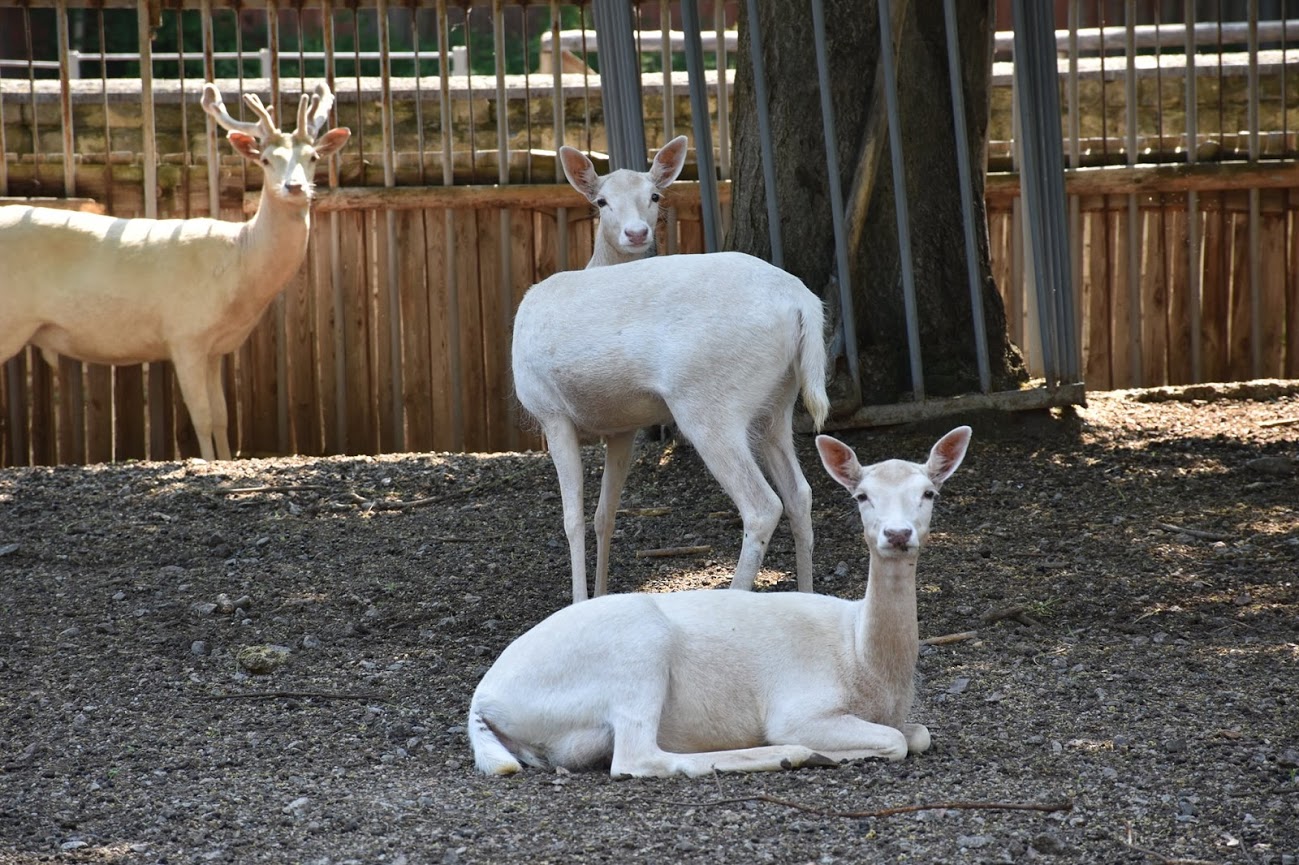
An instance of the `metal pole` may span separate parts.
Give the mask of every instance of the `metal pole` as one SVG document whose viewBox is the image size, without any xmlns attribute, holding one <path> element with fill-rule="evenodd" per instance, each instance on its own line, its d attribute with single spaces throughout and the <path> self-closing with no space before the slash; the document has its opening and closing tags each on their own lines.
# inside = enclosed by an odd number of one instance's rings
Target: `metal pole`
<svg viewBox="0 0 1299 865">
<path fill-rule="evenodd" d="M 861 377 L 847 246 L 841 176 L 837 155 L 837 138 L 831 93 L 830 74 L 825 27 L 823 0 L 812 0 L 814 39 L 827 167 L 836 261 L 840 322 L 844 340 L 844 354 L 856 394 L 861 393 Z"/>
<path fill-rule="evenodd" d="M 720 210 L 714 161 L 709 108 L 704 68 L 699 14 L 696 0 L 682 0 L 681 7 L 685 37 L 685 52 L 687 64 L 691 110 L 701 195 L 701 215 L 704 232 L 706 252 L 716 252 L 720 248 L 719 237 Z"/>
<path fill-rule="evenodd" d="M 967 133 L 965 125 L 965 111 L 956 20 L 955 0 L 944 0 L 950 86 L 953 109 L 959 183 L 962 207 L 967 276 L 970 293 L 981 390 L 986 393 L 991 389 L 990 363 L 988 358 L 987 337 L 978 267 L 976 258 L 975 215 L 972 188 L 972 174 Z"/>
<path fill-rule="evenodd" d="M 611 169 L 625 168 L 642 172 L 647 166 L 638 55 L 633 36 L 632 4 L 620 2 L 594 2 L 593 7 L 600 59 L 601 98 L 605 116 Z"/>
<path fill-rule="evenodd" d="M 913 395 L 916 402 L 923 401 L 925 397 L 913 269 L 909 222 L 909 213 L 906 193 L 897 94 L 897 85 L 893 54 L 893 41 L 889 0 L 880 0 L 878 5 L 881 47 L 881 65 L 885 80 L 885 93 L 899 250 Z"/>
<path fill-rule="evenodd" d="M 771 263 L 783 269 L 783 251 L 780 218 L 778 204 L 768 97 L 765 76 L 765 64 L 763 58 L 757 0 L 745 0 L 750 40 L 750 57 L 753 68 L 754 86 L 768 221 Z"/>
</svg>

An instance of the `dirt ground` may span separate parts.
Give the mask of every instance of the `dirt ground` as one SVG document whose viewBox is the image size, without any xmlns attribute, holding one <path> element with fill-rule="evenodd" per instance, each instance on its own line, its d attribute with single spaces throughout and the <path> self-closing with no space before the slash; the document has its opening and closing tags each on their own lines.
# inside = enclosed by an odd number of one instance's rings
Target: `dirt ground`
<svg viewBox="0 0 1299 865">
<path fill-rule="evenodd" d="M 699 780 L 615 781 L 604 774 L 527 772 L 504 780 L 475 773 L 463 717 L 476 682 L 506 643 L 570 599 L 567 553 L 554 474 L 546 455 L 442 455 L 135 464 L 0 470 L 0 862 L 309 863 L 880 862 L 1299 863 L 1299 382 L 1163 393 L 1092 394 L 1085 409 L 844 433 L 865 462 L 897 456 L 921 460 L 936 437 L 959 422 L 975 427 L 969 458 L 944 488 L 919 570 L 921 636 L 977 634 L 921 650 L 915 719 L 930 726 L 935 747 L 907 761 Z M 726 586 L 741 540 L 731 504 L 688 447 L 640 442 L 614 543 L 614 592 Z M 799 451 L 814 492 L 817 591 L 851 598 L 864 591 L 866 557 L 853 502 L 821 469 L 807 436 Z M 792 591 L 793 547 L 783 525 L 768 556 L 760 591 Z M 1071 810 L 931 809 L 868 817 L 879 809 L 968 802 L 1071 806 Z M 712 552 L 683 558 L 636 558 L 636 551 L 679 545 L 708 545 Z M 588 515 L 599 485 L 594 451 L 588 452 Z"/>
</svg>

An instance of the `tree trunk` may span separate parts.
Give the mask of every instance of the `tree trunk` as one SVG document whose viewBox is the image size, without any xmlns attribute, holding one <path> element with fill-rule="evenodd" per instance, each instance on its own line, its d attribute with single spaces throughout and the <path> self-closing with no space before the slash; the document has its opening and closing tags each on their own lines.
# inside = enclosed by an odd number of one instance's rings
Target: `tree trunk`
<svg viewBox="0 0 1299 865">
<path fill-rule="evenodd" d="M 906 6 L 899 49 L 898 88 L 925 395 L 948 396 L 980 389 L 965 253 L 942 3 L 915 0 Z M 909 365 L 891 166 L 883 102 L 872 106 L 879 55 L 878 11 L 874 2 L 826 0 L 825 11 L 841 186 L 847 203 L 868 137 L 881 139 L 873 169 L 863 172 L 871 190 L 858 245 L 849 254 L 864 404 L 893 403 L 913 392 Z M 768 90 L 785 267 L 824 298 L 833 319 L 838 319 L 838 294 L 831 281 L 835 271 L 834 239 L 809 2 L 758 0 Z M 993 0 L 959 0 L 957 10 L 967 129 L 973 171 L 977 253 L 994 391 L 1014 387 L 1027 378 L 1018 350 L 1008 341 L 1003 303 L 991 278 L 983 191 L 993 27 Z M 736 91 L 733 224 L 727 247 L 770 258 L 770 247 L 746 15 L 741 17 Z"/>
</svg>

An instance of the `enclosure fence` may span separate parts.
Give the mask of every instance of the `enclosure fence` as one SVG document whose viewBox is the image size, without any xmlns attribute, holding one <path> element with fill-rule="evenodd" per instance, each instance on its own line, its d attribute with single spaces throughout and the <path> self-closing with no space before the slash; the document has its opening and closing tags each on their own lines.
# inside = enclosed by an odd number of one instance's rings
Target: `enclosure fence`
<svg viewBox="0 0 1299 865">
<path fill-rule="evenodd" d="M 0 197 L 130 216 L 245 218 L 256 206 L 261 172 L 231 153 L 197 103 L 203 81 L 215 81 L 232 106 L 243 93 L 259 93 L 281 118 L 317 80 L 327 80 L 337 96 L 337 122 L 354 129 L 346 154 L 321 174 L 307 261 L 247 341 L 225 364 L 234 440 L 243 455 L 515 450 L 542 444 L 514 404 L 509 378 L 510 322 L 523 291 L 552 272 L 585 266 L 592 248 L 593 213 L 558 170 L 554 153 L 563 142 L 590 152 L 603 172 L 611 147 L 593 6 L 549 2 L 300 2 L 0 0 Z M 1299 375 L 1299 207 L 1292 116 L 1295 20 L 1260 20 L 1259 3 L 1184 3 L 1174 21 L 1158 17 L 1169 5 L 1128 2 L 1119 21 L 1104 18 L 1116 4 L 1069 1 L 1055 32 L 1067 199 L 1069 333 L 1044 328 L 1039 269 L 1027 251 L 1016 89 L 1024 87 L 1009 32 L 997 34 L 986 188 L 994 271 L 1017 343 L 1038 375 L 1046 374 L 1052 342 L 1073 337 L 1087 387 L 1106 388 Z M 197 452 L 169 363 L 112 368 L 62 359 L 52 369 L 30 348 L 6 364 L 0 379 L 0 465 L 172 458 Z M 729 218 L 731 96 L 741 1 L 699 6 L 701 69 L 689 74 L 681 3 L 631 3 L 645 139 L 650 150 L 703 124 L 710 140 L 670 191 L 658 247 L 665 254 L 705 251 L 710 213 L 724 230 Z"/>
</svg>

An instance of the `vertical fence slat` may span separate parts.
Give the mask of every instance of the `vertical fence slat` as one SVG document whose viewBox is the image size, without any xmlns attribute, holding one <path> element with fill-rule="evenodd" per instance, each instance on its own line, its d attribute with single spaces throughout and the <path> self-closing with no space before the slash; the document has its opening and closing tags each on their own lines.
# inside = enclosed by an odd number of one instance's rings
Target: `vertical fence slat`
<svg viewBox="0 0 1299 865">
<path fill-rule="evenodd" d="M 400 253 L 398 257 L 397 290 L 401 303 L 402 406 L 405 422 L 403 449 L 415 451 L 433 450 L 433 402 L 430 363 L 429 314 L 429 290 L 426 273 L 425 211 L 407 210 L 396 214 L 396 245 Z"/>
<path fill-rule="evenodd" d="M 485 409 L 485 378 L 483 344 L 483 320 L 478 278 L 479 243 L 485 232 L 491 230 L 493 224 L 490 219 L 485 226 L 480 218 L 480 210 L 456 214 L 454 239 L 448 258 L 454 260 L 457 298 L 460 366 L 458 371 L 462 398 L 461 428 L 465 446 L 472 448 L 481 447 L 487 436 Z"/>
<path fill-rule="evenodd" d="M 425 283 L 429 297 L 427 319 L 429 360 L 431 425 L 431 449 L 442 452 L 461 450 L 458 390 L 459 386 L 457 348 L 453 343 L 459 310 L 451 303 L 454 287 L 447 278 L 452 254 L 447 245 L 449 216 L 445 210 L 427 210 L 424 217 L 427 228 L 424 239 L 426 267 Z"/>
</svg>

